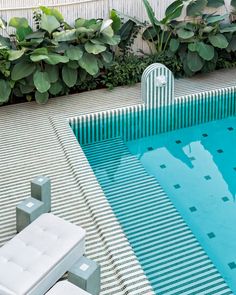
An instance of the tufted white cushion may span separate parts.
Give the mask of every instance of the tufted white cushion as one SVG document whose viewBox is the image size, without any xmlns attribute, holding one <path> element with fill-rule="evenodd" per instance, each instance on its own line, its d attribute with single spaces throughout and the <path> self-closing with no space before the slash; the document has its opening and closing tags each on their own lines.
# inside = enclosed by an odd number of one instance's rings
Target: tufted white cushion
<svg viewBox="0 0 236 295">
<path fill-rule="evenodd" d="M 42 215 L 26 228 L 7 243 L 0 249 L 0 295 L 44 294 L 68 269 L 84 252 L 85 231 L 81 228 L 49 213 Z"/>
<path fill-rule="evenodd" d="M 45 294 L 48 295 L 91 295 L 91 294 L 85 291 L 71 283 L 67 281 L 63 281 L 59 282 L 51 289 Z"/>
</svg>

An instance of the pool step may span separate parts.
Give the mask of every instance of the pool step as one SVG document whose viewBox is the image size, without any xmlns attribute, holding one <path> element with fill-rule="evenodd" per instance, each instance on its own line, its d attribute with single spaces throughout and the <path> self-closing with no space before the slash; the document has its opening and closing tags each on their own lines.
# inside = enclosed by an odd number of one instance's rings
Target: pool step
<svg viewBox="0 0 236 295">
<path fill-rule="evenodd" d="M 233 294 L 188 227 L 156 179 L 148 174 L 138 159 L 130 153 L 123 141 L 119 138 L 83 146 L 83 149 L 98 180 L 125 233 L 146 274 L 149 279 L 156 294 L 161 295 L 186 295 L 190 294 L 195 295 L 220 295 Z"/>
</svg>

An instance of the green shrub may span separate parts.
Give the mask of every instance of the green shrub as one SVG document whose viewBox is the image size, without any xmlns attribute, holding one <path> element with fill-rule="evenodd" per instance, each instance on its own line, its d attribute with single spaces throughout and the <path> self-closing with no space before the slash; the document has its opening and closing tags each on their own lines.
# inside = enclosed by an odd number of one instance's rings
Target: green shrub
<svg viewBox="0 0 236 295">
<path fill-rule="evenodd" d="M 67 24 L 64 20 L 62 15 L 55 9 L 50 9 L 45 7 L 41 7 L 41 12 L 34 15 L 34 19 L 37 25 L 37 30 L 33 31 L 25 18 L 14 17 L 10 21 L 8 25 L 15 28 L 15 34 L 8 37 L 0 36 L 0 84 L 1 88 L 0 103 L 7 102 L 11 96 L 21 97 L 25 96 L 29 100 L 35 98 L 38 103 L 45 103 L 50 95 L 54 96 L 69 93 L 69 91 L 91 77 L 97 77 L 103 69 L 107 68 L 113 60 L 113 54 L 112 47 L 116 45 L 120 42 L 120 37 L 114 34 L 112 27 L 112 20 L 98 20 L 94 19 L 86 20 L 80 18 L 76 20 L 73 27 Z M 6 30 L 5 22 L 1 21 L 0 26 Z"/>
<path fill-rule="evenodd" d="M 144 5 L 150 20 L 151 25 L 147 27 L 143 34 L 143 39 L 147 41 L 151 49 L 151 52 L 160 55 L 168 55 L 171 59 L 177 57 L 182 65 L 186 76 L 191 76 L 199 72 L 208 72 L 214 70 L 219 64 L 218 59 L 225 55 L 229 61 L 228 55 L 233 57 L 236 50 L 236 25 L 228 23 L 229 15 L 224 15 L 204 14 L 203 10 L 208 6 L 218 7 L 224 4 L 223 0 L 216 1 L 198 0 L 189 2 L 187 6 L 187 15 L 192 17 L 192 21 L 176 21 L 175 19 L 181 15 L 185 0 L 178 0 L 173 2 L 166 10 L 165 17 L 161 20 L 157 20 L 148 0 L 143 0 Z"/>
</svg>

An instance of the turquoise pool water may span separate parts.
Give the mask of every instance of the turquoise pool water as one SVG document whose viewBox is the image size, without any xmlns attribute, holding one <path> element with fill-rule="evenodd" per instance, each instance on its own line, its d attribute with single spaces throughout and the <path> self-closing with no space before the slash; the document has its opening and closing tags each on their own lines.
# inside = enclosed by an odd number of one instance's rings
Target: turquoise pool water
<svg viewBox="0 0 236 295">
<path fill-rule="evenodd" d="M 159 135 L 128 142 L 126 143 L 131 153 L 137 157 L 149 175 L 154 176 L 159 182 L 204 249 L 234 293 L 236 294 L 236 189 L 236 117 L 226 119 L 212 122 Z"/>
<path fill-rule="evenodd" d="M 236 204 L 235 200 L 236 190 L 236 117 L 231 117 L 223 120 L 216 121 L 136 140 L 124 142 L 121 138 L 115 138 L 82 146 L 92 168 L 134 251 L 151 283 L 154 290 L 158 295 L 175 294 L 211 294 L 232 294 L 220 281 L 217 270 L 211 264 L 209 257 L 231 289 L 236 295 Z"/>
</svg>

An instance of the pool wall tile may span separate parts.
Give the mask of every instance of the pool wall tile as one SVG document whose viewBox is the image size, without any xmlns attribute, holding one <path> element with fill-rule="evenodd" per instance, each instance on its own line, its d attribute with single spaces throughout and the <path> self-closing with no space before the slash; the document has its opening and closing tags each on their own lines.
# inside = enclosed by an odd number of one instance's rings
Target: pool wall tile
<svg viewBox="0 0 236 295">
<path fill-rule="evenodd" d="M 81 144 L 87 144 L 109 139 L 118 137 L 122 137 L 125 141 L 138 139 L 144 137 L 159 134 L 163 132 L 170 131 L 195 125 L 232 116 L 236 114 L 236 101 L 235 87 L 222 89 L 175 98 L 164 99 L 160 96 L 159 103 L 152 103 L 150 107 L 144 104 L 138 104 L 133 106 L 84 115 L 68 119 L 71 127 L 76 137 Z M 160 106 L 160 101 L 164 104 Z"/>
</svg>

